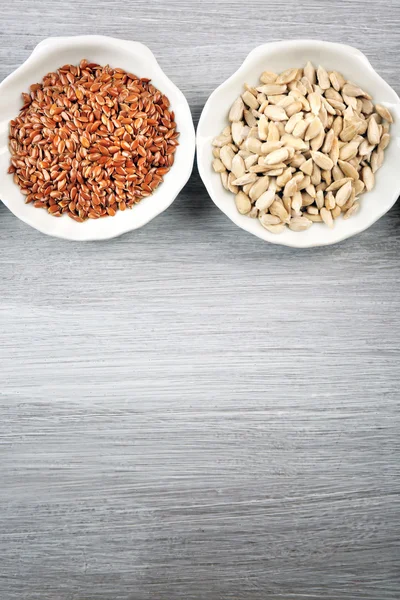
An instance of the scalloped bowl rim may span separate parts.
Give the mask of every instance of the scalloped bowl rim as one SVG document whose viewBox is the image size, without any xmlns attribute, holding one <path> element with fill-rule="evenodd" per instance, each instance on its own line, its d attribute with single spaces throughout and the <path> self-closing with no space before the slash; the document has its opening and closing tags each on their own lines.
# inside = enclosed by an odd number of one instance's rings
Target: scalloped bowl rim
<svg viewBox="0 0 400 600">
<path fill-rule="evenodd" d="M 139 42 L 97 35 L 47 37 L 36 46 L 27 60 L 0 83 L 0 172 L 5 173 L 0 180 L 0 196 L 3 203 L 21 220 L 43 233 L 60 238 L 78 241 L 103 240 L 113 238 L 143 226 L 170 206 L 186 183 L 192 173 L 195 151 L 195 133 L 189 104 L 181 91 L 164 73 L 150 49 L 145 45 Z M 38 81 L 48 72 L 68 62 L 76 62 L 85 57 L 100 63 L 96 56 L 107 61 L 102 64 L 109 64 L 135 72 L 140 76 L 151 78 L 153 83 L 168 97 L 175 112 L 180 138 L 174 164 L 162 184 L 150 197 L 145 198 L 130 210 L 120 211 L 113 217 L 77 223 L 65 216 L 54 218 L 45 211 L 24 203 L 24 197 L 17 186 L 12 180 L 12 175 L 6 174 L 10 156 L 8 145 L 8 128 L 10 119 L 16 116 L 21 105 L 20 93 L 27 90 L 29 85 Z M 86 51 L 87 57 L 81 54 Z"/>
<path fill-rule="evenodd" d="M 203 108 L 197 129 L 196 140 L 198 170 L 209 195 L 218 208 L 239 227 L 268 242 L 299 248 L 303 248 L 328 245 L 340 242 L 367 229 L 386 213 L 395 203 L 400 194 L 400 177 L 395 177 L 400 158 L 400 98 L 373 68 L 367 57 L 359 50 L 351 46 L 336 43 L 305 39 L 265 43 L 257 47 L 250 52 L 238 70 L 212 92 Z M 381 103 L 389 107 L 395 116 L 395 122 L 391 127 L 392 140 L 387 150 L 384 163 L 377 175 L 375 189 L 361 196 L 361 204 L 373 194 L 378 195 L 384 192 L 388 198 L 383 206 L 372 205 L 373 211 L 367 214 L 361 210 L 349 220 L 339 219 L 341 227 L 336 223 L 332 230 L 321 224 L 316 223 L 306 232 L 293 232 L 288 229 L 282 234 L 271 234 L 255 220 L 237 212 L 233 199 L 233 195 L 222 187 L 219 175 L 212 170 L 211 140 L 228 124 L 227 115 L 230 105 L 239 94 L 244 82 L 253 83 L 245 78 L 256 64 L 262 61 L 265 69 L 273 69 L 268 61 L 283 62 L 285 53 L 310 52 L 309 60 L 316 62 L 316 57 L 320 53 L 329 53 L 338 58 L 338 64 L 334 66 L 325 65 L 330 69 L 341 71 L 346 75 L 346 66 L 343 61 L 351 62 L 358 65 L 360 77 L 375 82 L 371 89 L 367 89 L 371 94 L 375 103 Z M 385 177 L 390 174 L 390 185 L 394 184 L 392 190 L 385 188 Z M 321 230 L 316 240 L 313 232 L 317 227 Z M 302 65 L 286 64 L 282 69 Z M 380 100 L 376 95 L 385 95 L 386 101 Z M 223 110 L 224 120 L 219 119 Z M 227 98 L 226 102 L 220 101 L 223 97 Z M 355 82 L 362 86 L 360 81 Z M 223 124 L 219 129 L 218 124 Z"/>
</svg>

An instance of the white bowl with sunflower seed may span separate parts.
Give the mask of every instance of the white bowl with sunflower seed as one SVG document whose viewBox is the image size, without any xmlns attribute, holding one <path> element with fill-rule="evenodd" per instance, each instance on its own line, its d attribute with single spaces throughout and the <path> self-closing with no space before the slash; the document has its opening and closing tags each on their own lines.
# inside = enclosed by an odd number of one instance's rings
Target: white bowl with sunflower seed
<svg viewBox="0 0 400 600">
<path fill-rule="evenodd" d="M 1 184 L 0 195 L 3 202 L 18 218 L 42 232 L 56 237 L 79 241 L 108 239 L 143 226 L 167 208 L 174 200 L 189 178 L 192 171 L 195 148 L 195 135 L 190 109 L 185 97 L 164 73 L 150 50 L 141 43 L 101 36 L 47 38 L 37 46 L 27 61 L 0 84 L 0 162 Z"/>
<path fill-rule="evenodd" d="M 400 99 L 394 91 L 375 71 L 365 56 L 359 50 L 345 45 L 312 40 L 267 43 L 253 50 L 238 70 L 211 94 L 202 112 L 197 131 L 197 156 L 199 172 L 214 203 L 239 227 L 269 242 L 296 247 L 322 246 L 339 242 L 368 228 L 391 208 L 400 194 L 400 178 L 398 174 L 400 155 Z"/>
</svg>

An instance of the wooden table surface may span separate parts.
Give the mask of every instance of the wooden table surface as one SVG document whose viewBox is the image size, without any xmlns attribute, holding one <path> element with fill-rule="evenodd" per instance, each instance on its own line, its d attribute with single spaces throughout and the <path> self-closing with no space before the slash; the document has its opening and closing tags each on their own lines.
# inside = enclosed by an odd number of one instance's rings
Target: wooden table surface
<svg viewBox="0 0 400 600">
<path fill-rule="evenodd" d="M 108 242 L 79 244 L 45 237 L 18 220 L 4 206 L 0 206 L 0 600 L 386 600 L 400 597 L 400 475 L 399 412 L 400 204 L 369 230 L 336 246 L 303 251 L 266 244 L 235 227 L 210 201 L 195 168 L 192 178 L 171 208 L 144 228 Z M 1 6 L 0 78 L 14 70 L 43 38 L 53 35 L 95 33 L 142 41 L 150 46 L 165 71 L 187 96 L 196 121 L 209 93 L 236 69 L 252 47 L 269 40 L 309 37 L 349 43 L 364 51 L 380 74 L 400 93 L 400 1 L 347 0 L 246 3 L 235 0 L 188 2 L 84 0 L 14 0 Z"/>
</svg>

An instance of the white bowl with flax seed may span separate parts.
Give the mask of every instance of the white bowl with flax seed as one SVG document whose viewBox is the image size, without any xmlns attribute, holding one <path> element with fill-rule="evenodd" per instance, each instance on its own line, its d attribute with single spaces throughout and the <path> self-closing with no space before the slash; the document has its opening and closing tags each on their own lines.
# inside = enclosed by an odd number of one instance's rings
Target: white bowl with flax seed
<svg viewBox="0 0 400 600">
<path fill-rule="evenodd" d="M 143 226 L 166 209 L 174 200 L 189 178 L 192 171 L 195 151 L 195 133 L 190 109 L 185 97 L 164 73 L 150 50 L 141 43 L 101 36 L 79 36 L 72 37 L 49 38 L 39 44 L 25 63 L 5 79 L 0 85 L 0 173 L 2 173 L 0 195 L 3 202 L 16 216 L 29 225 L 46 234 L 60 238 L 81 241 L 109 239 Z M 9 136 L 9 121 L 15 119 L 22 105 L 21 94 L 29 91 L 29 86 L 42 81 L 44 76 L 66 64 L 78 65 L 85 58 L 94 63 L 122 69 L 139 77 L 151 79 L 151 83 L 167 97 L 174 112 L 179 134 L 179 145 L 175 154 L 175 161 L 164 180 L 151 195 L 142 199 L 129 210 L 118 210 L 114 216 L 77 222 L 65 215 L 54 217 L 45 210 L 25 203 L 25 197 L 13 180 L 13 176 L 7 173 L 10 163 Z"/>
<path fill-rule="evenodd" d="M 268 242 L 301 248 L 333 244 L 364 231 L 386 213 L 393 206 L 400 194 L 400 179 L 398 168 L 400 157 L 400 99 L 394 90 L 377 74 L 364 54 L 352 47 L 340 44 L 311 40 L 298 40 L 269 43 L 258 47 L 251 52 L 237 71 L 211 94 L 202 112 L 197 130 L 197 161 L 200 174 L 210 196 L 216 205 L 239 227 Z M 361 195 L 360 210 L 349 219 L 337 218 L 334 226 L 331 230 L 323 223 L 315 223 L 306 231 L 293 231 L 286 227 L 282 233 L 276 234 L 265 229 L 258 220 L 239 213 L 236 207 L 233 193 L 224 189 L 219 174 L 212 169 L 212 141 L 228 124 L 228 113 L 232 104 L 243 91 L 243 84 L 258 85 L 260 75 L 264 70 L 279 73 L 291 68 L 303 67 L 309 60 L 316 66 L 321 65 L 328 70 L 335 70 L 370 94 L 374 104 L 378 103 L 387 107 L 391 112 L 395 122 L 390 127 L 391 142 L 385 151 L 385 158 L 382 166 L 375 176 L 375 188 Z"/>
</svg>

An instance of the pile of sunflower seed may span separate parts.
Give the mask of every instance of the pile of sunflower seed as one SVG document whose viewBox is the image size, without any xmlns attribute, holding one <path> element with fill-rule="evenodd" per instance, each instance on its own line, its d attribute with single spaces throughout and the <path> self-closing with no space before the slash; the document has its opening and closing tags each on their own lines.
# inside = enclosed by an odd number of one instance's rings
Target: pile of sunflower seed
<svg viewBox="0 0 400 600">
<path fill-rule="evenodd" d="M 244 84 L 244 92 L 233 104 L 229 113 L 230 124 L 213 141 L 213 169 L 220 174 L 224 188 L 235 194 L 236 207 L 241 214 L 258 219 L 263 227 L 274 233 L 281 233 L 287 225 L 293 231 L 305 231 L 315 222 L 323 222 L 331 228 L 341 213 L 346 220 L 359 209 L 359 195 L 374 188 L 376 172 L 383 163 L 385 150 L 390 140 L 389 128 L 393 120 L 388 109 L 382 105 L 372 103 L 370 95 L 344 78 L 339 72 L 326 70 L 320 66 L 316 70 L 309 61 L 305 67 L 288 69 L 279 75 L 268 71 L 261 73 L 259 87 Z"/>
</svg>

